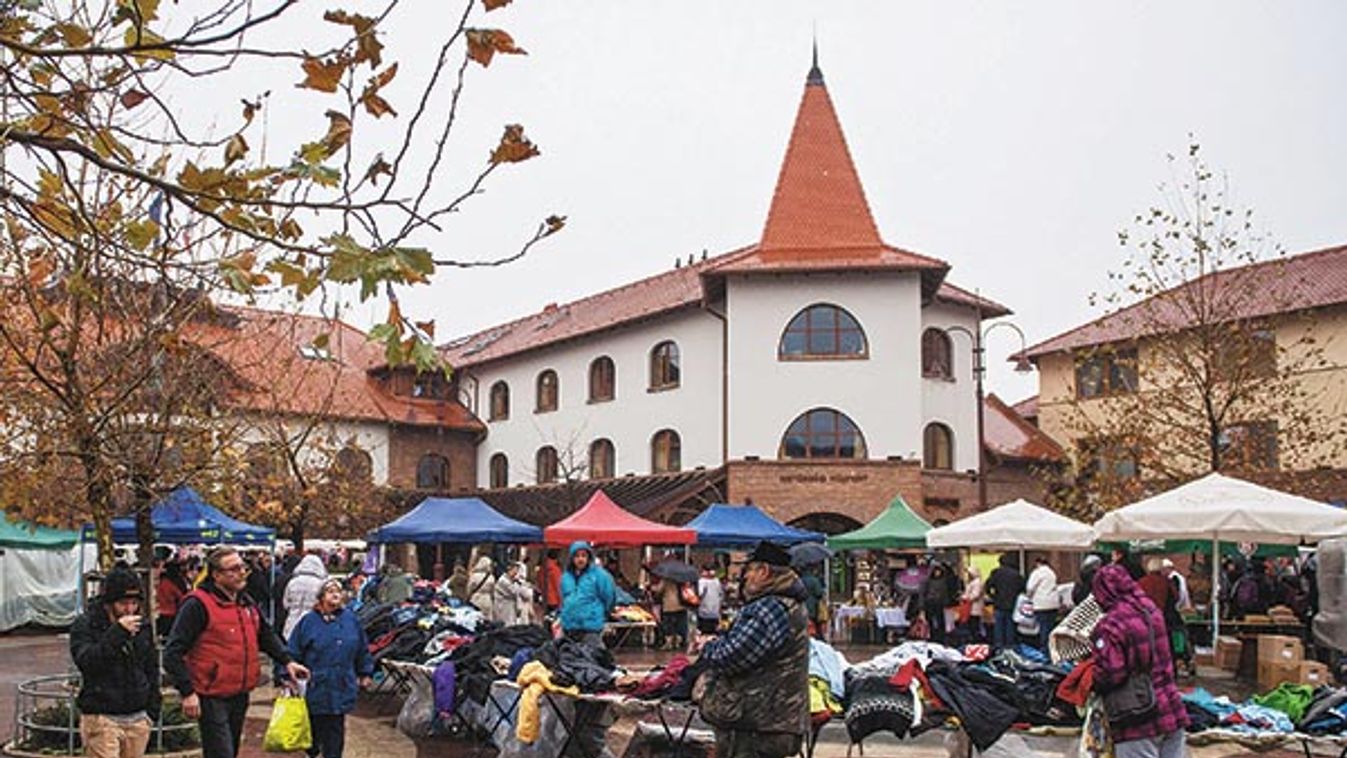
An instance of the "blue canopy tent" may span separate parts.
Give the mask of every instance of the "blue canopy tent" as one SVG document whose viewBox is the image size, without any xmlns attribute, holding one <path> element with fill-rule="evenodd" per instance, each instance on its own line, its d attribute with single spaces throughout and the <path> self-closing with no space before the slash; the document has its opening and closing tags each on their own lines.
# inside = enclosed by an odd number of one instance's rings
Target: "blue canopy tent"
<svg viewBox="0 0 1347 758">
<path fill-rule="evenodd" d="M 157 543 L 176 544 L 224 544 L 257 545 L 272 544 L 275 539 L 275 529 L 253 525 L 229 516 L 209 504 L 191 487 L 182 486 L 151 507 L 151 518 Z M 138 542 L 136 523 L 133 515 L 112 519 L 113 539 L 114 543 L 129 544 Z M 88 541 L 94 537 L 93 525 L 85 525 L 83 538 Z"/>
<path fill-rule="evenodd" d="M 697 532 L 697 546 L 728 548 L 750 548 L 763 540 L 785 545 L 792 545 L 807 542 L 824 542 L 825 534 L 798 529 L 781 524 L 753 505 L 712 504 L 685 526 Z"/>
<path fill-rule="evenodd" d="M 399 518 L 371 532 L 366 539 L 372 543 L 509 543 L 526 544 L 541 543 L 544 539 L 542 529 L 504 516 L 479 498 L 441 498 L 431 497 L 424 500 L 412 510 Z"/>
</svg>

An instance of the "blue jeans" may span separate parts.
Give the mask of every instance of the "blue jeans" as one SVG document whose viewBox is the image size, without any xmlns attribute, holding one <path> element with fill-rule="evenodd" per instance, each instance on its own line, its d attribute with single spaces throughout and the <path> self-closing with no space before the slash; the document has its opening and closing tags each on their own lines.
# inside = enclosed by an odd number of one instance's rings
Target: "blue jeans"
<svg viewBox="0 0 1347 758">
<path fill-rule="evenodd" d="M 1002 649 L 1014 647 L 1016 638 L 1016 633 L 1012 610 L 994 609 L 993 645 L 994 649 Z"/>
<path fill-rule="evenodd" d="M 1038 625 L 1038 648 L 1048 654 L 1050 634 L 1057 622 L 1057 610 L 1053 610 L 1035 611 L 1035 615 Z"/>
</svg>

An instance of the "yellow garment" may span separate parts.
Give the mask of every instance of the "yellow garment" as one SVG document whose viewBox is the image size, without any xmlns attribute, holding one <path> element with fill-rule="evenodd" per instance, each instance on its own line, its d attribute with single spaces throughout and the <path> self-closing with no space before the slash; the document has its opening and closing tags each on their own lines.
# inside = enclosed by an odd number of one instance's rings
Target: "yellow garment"
<svg viewBox="0 0 1347 758">
<path fill-rule="evenodd" d="M 811 676 L 809 680 L 810 713 L 815 714 L 827 711 L 833 714 L 841 714 L 844 710 L 833 695 L 828 682 L 821 677 Z"/>
<path fill-rule="evenodd" d="M 551 682 L 551 671 L 538 661 L 529 661 L 519 672 L 516 682 L 522 689 L 516 726 L 516 737 L 520 742 L 531 744 L 537 739 L 540 728 L 540 699 L 544 692 L 554 692 L 574 696 L 580 695 L 578 687 L 558 687 Z"/>
</svg>

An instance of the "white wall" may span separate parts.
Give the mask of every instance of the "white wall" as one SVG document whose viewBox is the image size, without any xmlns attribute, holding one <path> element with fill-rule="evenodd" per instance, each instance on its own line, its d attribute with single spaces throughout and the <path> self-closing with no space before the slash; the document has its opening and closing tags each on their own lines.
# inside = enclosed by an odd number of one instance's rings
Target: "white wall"
<svg viewBox="0 0 1347 758">
<path fill-rule="evenodd" d="M 342 446 L 353 444 L 370 455 L 372 464 L 372 480 L 375 485 L 386 485 L 388 481 L 389 463 L 389 426 L 383 422 L 341 420 L 319 421 L 310 438 L 314 440 L 301 451 L 300 460 L 302 466 L 325 466 L 329 455 L 334 454 Z M 279 422 L 271 418 L 259 418 L 250 414 L 251 426 L 240 435 L 240 441 L 243 446 L 276 439 L 271 425 Z M 308 424 L 315 423 L 306 419 L 296 419 L 284 420 L 290 435 L 299 434 Z M 321 460 L 315 460 L 320 457 L 318 451 L 322 451 Z"/>
<path fill-rule="evenodd" d="M 865 439 L 869 458 L 920 458 L 924 412 L 919 359 L 921 315 L 920 286 L 916 273 L 826 274 L 735 277 L 727 285 L 727 309 L 730 321 L 730 409 L 729 452 L 732 459 L 748 456 L 775 459 L 784 431 L 799 414 L 816 407 L 828 407 L 843 412 L 858 425 Z M 868 338 L 869 358 L 862 360 L 821 360 L 783 361 L 778 358 L 778 343 L 789 321 L 802 309 L 814 303 L 832 303 L 854 315 Z"/>
<path fill-rule="evenodd" d="M 700 465 L 712 467 L 721 465 L 721 322 L 704 311 L 693 309 L 465 370 L 477 384 L 477 414 L 488 426 L 487 438 L 478 446 L 478 481 L 489 484 L 489 460 L 496 452 L 504 452 L 509 458 L 509 485 L 536 483 L 535 456 L 540 446 L 553 445 L 564 460 L 570 448 L 579 464 L 587 460 L 589 443 L 598 438 L 611 439 L 616 450 L 615 474 L 649 474 L 651 466 L 650 439 L 658 430 L 672 428 L 682 437 L 681 463 L 684 470 Z M 682 380 L 677 389 L 649 392 L 649 352 L 659 341 L 673 339 L 680 348 Z M 612 358 L 616 367 L 616 394 L 612 402 L 588 403 L 589 364 L 602 354 Z M 558 410 L 544 413 L 534 412 L 537 374 L 549 368 L 557 372 L 560 389 Z M 500 421 L 489 421 L 490 387 L 503 378 L 510 386 L 510 418 Z"/>
<path fill-rule="evenodd" d="M 923 427 L 929 422 L 942 422 L 951 428 L 954 438 L 954 471 L 976 470 L 978 465 L 976 443 L 976 390 L 973 374 L 972 345 L 969 335 L 959 332 L 951 332 L 953 381 L 941 379 L 922 378 Z M 922 329 L 933 327 L 945 329 L 955 326 L 975 332 L 978 326 L 975 310 L 939 303 L 932 303 L 922 309 Z"/>
</svg>

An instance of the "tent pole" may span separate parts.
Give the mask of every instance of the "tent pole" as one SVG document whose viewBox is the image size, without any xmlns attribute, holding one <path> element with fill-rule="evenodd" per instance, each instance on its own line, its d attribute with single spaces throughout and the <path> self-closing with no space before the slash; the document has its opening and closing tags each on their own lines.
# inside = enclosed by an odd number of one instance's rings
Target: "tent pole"
<svg viewBox="0 0 1347 758">
<path fill-rule="evenodd" d="M 1218 581 L 1220 565 L 1219 554 L 1219 538 L 1212 538 L 1212 560 L 1210 568 L 1211 584 L 1212 642 L 1213 652 L 1216 647 L 1219 634 L 1220 615 Z"/>
</svg>

